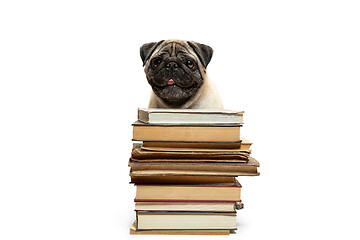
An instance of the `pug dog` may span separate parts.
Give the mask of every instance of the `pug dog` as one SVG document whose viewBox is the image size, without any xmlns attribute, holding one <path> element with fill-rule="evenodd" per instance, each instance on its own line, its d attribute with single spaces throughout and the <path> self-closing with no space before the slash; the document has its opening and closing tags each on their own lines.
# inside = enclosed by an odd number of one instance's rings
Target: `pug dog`
<svg viewBox="0 0 360 240">
<path fill-rule="evenodd" d="M 157 42 L 145 43 L 140 49 L 140 55 L 143 62 L 144 69 L 147 79 L 153 90 L 151 96 L 148 108 L 170 108 L 193 109 L 224 109 L 217 90 L 207 75 L 206 69 L 213 55 L 213 49 L 206 45 L 191 41 L 175 40 L 164 40 Z"/>
</svg>

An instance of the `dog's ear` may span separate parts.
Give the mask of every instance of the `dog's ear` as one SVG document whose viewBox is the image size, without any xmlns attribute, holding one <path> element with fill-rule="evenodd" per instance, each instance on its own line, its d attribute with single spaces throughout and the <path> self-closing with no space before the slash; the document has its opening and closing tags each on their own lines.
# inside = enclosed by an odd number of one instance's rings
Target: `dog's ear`
<svg viewBox="0 0 360 240">
<path fill-rule="evenodd" d="M 204 44 L 199 43 L 191 41 L 187 41 L 190 46 L 195 52 L 199 58 L 204 67 L 206 68 L 209 63 L 211 59 L 213 54 L 213 50 L 211 47 Z"/>
<path fill-rule="evenodd" d="M 153 42 L 147 43 L 141 46 L 140 49 L 140 55 L 143 62 L 143 66 L 144 66 L 146 62 L 150 57 L 154 51 L 157 47 L 158 46 L 163 42 L 165 41 L 163 40 L 162 40 L 158 42 Z"/>
</svg>

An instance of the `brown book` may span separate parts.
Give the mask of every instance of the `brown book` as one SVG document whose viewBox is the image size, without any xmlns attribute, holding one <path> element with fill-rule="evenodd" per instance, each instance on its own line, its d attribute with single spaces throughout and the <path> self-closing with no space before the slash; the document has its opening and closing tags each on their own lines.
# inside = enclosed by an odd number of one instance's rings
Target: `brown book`
<svg viewBox="0 0 360 240">
<path fill-rule="evenodd" d="M 152 184 L 150 183 L 157 184 L 231 184 L 235 181 L 233 177 L 228 177 L 200 176 L 159 176 L 155 175 L 153 176 L 131 176 L 131 183 L 144 184 Z"/>
<path fill-rule="evenodd" d="M 248 172 L 231 172 L 211 171 L 193 171 L 173 170 L 142 170 L 134 171 L 130 170 L 130 175 L 131 177 L 140 176 L 200 176 L 227 177 L 248 176 L 257 176 L 261 174 L 258 172 L 254 173 Z"/>
<path fill-rule="evenodd" d="M 161 152 L 181 152 L 188 153 L 186 152 L 197 153 L 211 153 L 215 152 L 222 153 L 231 153 L 235 154 L 240 153 L 251 153 L 251 150 L 243 150 L 240 148 L 233 149 L 221 148 L 178 148 L 158 147 L 146 147 L 142 146 L 141 149 L 142 150 L 146 151 Z"/>
<path fill-rule="evenodd" d="M 233 142 L 240 141 L 240 124 L 211 124 L 191 125 L 169 124 L 146 124 L 138 121 L 133 124 L 133 140 L 140 141 L 188 141 L 192 142 L 196 141 L 207 142 Z"/>
<path fill-rule="evenodd" d="M 159 159 L 136 159 L 130 158 L 130 160 L 134 162 L 145 163 L 145 162 L 152 163 L 164 163 L 168 162 L 177 163 L 244 163 L 248 162 L 248 160 L 234 159 L 220 159 L 222 158 L 216 159 Z"/>
<path fill-rule="evenodd" d="M 228 162 L 224 163 L 216 163 L 212 162 L 208 163 L 180 162 L 172 162 L 168 161 L 160 162 L 161 161 L 153 162 L 146 162 L 144 161 L 138 162 L 130 160 L 129 165 L 131 167 L 130 172 L 131 177 L 159 176 L 210 176 L 225 177 L 248 176 L 257 176 L 260 174 L 256 169 L 260 166 L 258 161 L 251 157 L 249 157 L 249 161 L 244 163 L 232 163 Z"/>
<path fill-rule="evenodd" d="M 254 158 L 250 157 L 248 163 L 242 163 L 220 162 L 173 162 L 169 161 L 165 162 L 154 162 L 134 161 L 130 159 L 128 165 L 132 168 L 132 172 L 146 170 L 162 170 L 193 171 L 199 171 L 220 172 L 224 172 L 235 173 L 239 172 L 246 173 L 257 173 L 257 168 L 259 164 Z"/>
<path fill-rule="evenodd" d="M 202 152 L 194 152 L 186 151 L 188 152 L 178 151 L 151 151 L 143 150 L 141 144 L 135 143 L 131 154 L 131 159 L 137 160 L 158 159 L 176 160 L 180 159 L 184 160 L 185 159 L 190 159 L 194 160 L 197 159 L 201 160 L 205 159 L 209 160 L 213 159 L 216 160 L 239 160 L 240 162 L 244 162 L 248 161 L 249 155 L 251 153 L 244 151 L 240 151 L 218 152 L 214 151 Z"/>
<path fill-rule="evenodd" d="M 241 141 L 235 142 L 226 142 L 228 143 L 220 142 L 211 142 L 213 143 L 205 142 L 177 142 L 167 141 L 157 142 L 147 141 L 143 142 L 142 150 L 165 151 L 249 151 L 252 144 L 252 142 L 248 141 L 246 138 L 240 137 Z"/>
<path fill-rule="evenodd" d="M 135 202 L 148 201 L 161 201 L 165 202 L 170 201 L 203 201 L 234 202 L 240 202 L 241 185 L 234 177 L 233 184 L 191 184 L 187 185 L 171 184 L 136 184 L 136 195 Z"/>
</svg>

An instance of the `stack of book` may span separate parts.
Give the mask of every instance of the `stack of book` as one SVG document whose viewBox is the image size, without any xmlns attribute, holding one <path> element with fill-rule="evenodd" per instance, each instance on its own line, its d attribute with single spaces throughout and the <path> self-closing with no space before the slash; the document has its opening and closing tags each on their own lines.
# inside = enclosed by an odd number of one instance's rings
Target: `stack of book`
<svg viewBox="0 0 360 240">
<path fill-rule="evenodd" d="M 138 119 L 133 125 L 133 148 L 129 162 L 131 182 L 136 186 L 135 208 L 136 214 L 136 220 L 130 230 L 130 234 L 202 234 L 217 235 L 228 234 L 236 229 L 236 210 L 243 207 L 240 197 L 241 186 L 235 177 L 240 176 L 257 176 L 259 164 L 251 155 L 250 147 L 252 143 L 240 136 L 240 129 L 243 124 L 243 112 L 223 110 L 161 109 L 138 109 Z"/>
</svg>

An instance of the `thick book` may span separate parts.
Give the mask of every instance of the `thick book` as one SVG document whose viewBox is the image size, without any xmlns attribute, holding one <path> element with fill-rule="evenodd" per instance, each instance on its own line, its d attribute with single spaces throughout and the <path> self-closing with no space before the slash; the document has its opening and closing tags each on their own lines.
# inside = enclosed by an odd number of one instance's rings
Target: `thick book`
<svg viewBox="0 0 360 240">
<path fill-rule="evenodd" d="M 156 151 L 250 151 L 251 144 L 253 143 L 245 138 L 240 136 L 240 141 L 234 142 L 184 142 L 162 141 L 156 141 L 158 142 L 150 141 L 144 141 L 142 148 L 143 150 Z"/>
<path fill-rule="evenodd" d="M 239 182 L 234 178 L 234 182 L 231 184 L 194 184 L 190 185 L 166 184 L 136 184 L 136 195 L 135 202 L 150 201 L 166 201 L 164 202 L 173 201 L 192 201 L 225 202 L 240 202 L 241 186 Z"/>
<path fill-rule="evenodd" d="M 180 230 L 178 229 L 187 230 L 236 230 L 236 213 L 203 213 L 201 212 L 197 213 L 177 212 L 179 213 L 159 212 L 136 212 L 136 229 L 139 230 Z"/>
<path fill-rule="evenodd" d="M 185 162 L 137 162 L 130 160 L 127 166 L 131 167 L 132 171 L 153 170 L 167 170 L 190 171 L 201 171 L 218 172 L 239 173 L 237 172 L 248 173 L 257 173 L 257 169 L 259 165 L 255 159 L 251 158 L 250 162 L 244 163 L 218 162 Z"/>
<path fill-rule="evenodd" d="M 236 212 L 236 203 L 230 202 L 205 202 L 207 201 L 201 202 L 184 201 L 176 202 L 135 202 L 135 211 L 155 211 L 178 212 Z"/>
<path fill-rule="evenodd" d="M 130 176 L 132 177 L 159 176 L 157 177 L 166 176 L 209 176 L 226 177 L 249 176 L 259 176 L 258 168 L 260 165 L 258 161 L 252 157 L 249 157 L 249 161 L 245 162 L 236 162 L 224 161 L 220 162 L 206 161 L 197 161 L 188 162 L 183 160 L 179 161 L 161 161 L 161 159 L 150 161 L 135 161 L 132 159 L 130 159 L 128 165 L 131 167 L 130 172 Z"/>
<path fill-rule="evenodd" d="M 163 123 L 171 123 L 190 124 L 209 123 L 207 124 L 218 123 L 222 123 L 243 124 L 243 111 L 220 110 L 202 109 L 170 109 L 148 108 L 138 108 L 138 120 L 145 123 L 156 123 L 154 124 Z"/>
<path fill-rule="evenodd" d="M 133 125 L 133 141 L 174 141 L 197 142 L 197 141 L 204 142 L 233 142 L 240 141 L 240 124 L 230 124 L 192 125 L 170 124 L 147 124 L 137 121 Z"/>
</svg>

